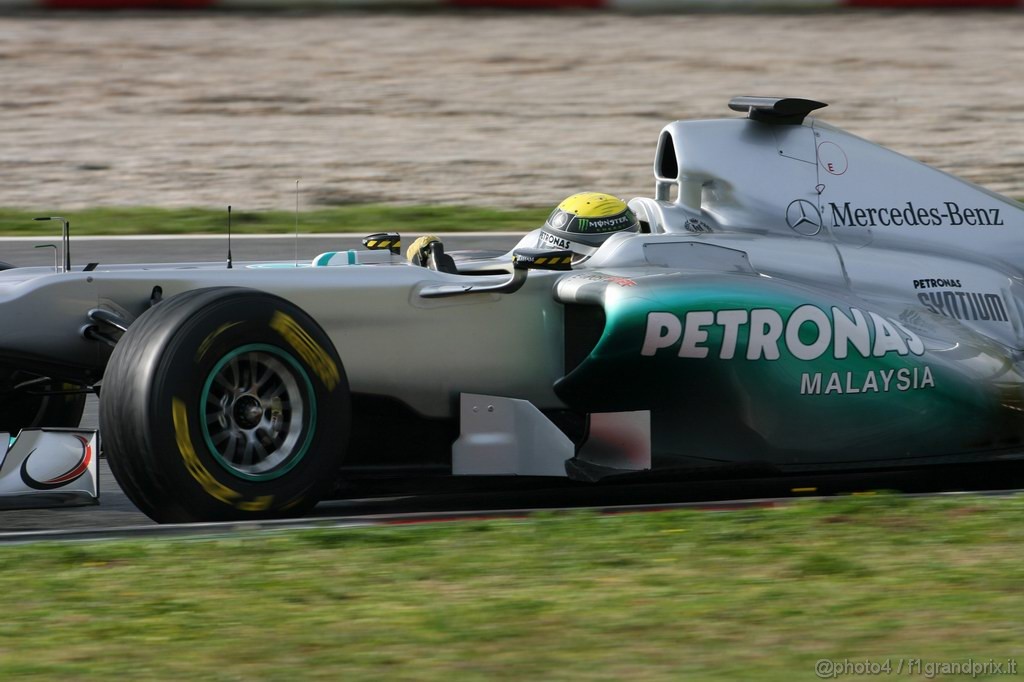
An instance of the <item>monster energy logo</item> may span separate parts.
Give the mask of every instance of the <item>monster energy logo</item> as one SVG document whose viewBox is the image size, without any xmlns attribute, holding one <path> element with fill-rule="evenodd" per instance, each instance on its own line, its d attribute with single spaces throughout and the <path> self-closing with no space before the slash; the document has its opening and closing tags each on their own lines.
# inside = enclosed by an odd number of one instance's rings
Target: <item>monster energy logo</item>
<svg viewBox="0 0 1024 682">
<path fill-rule="evenodd" d="M 598 232 L 596 233 L 616 231 L 628 227 L 633 221 L 632 213 L 628 211 L 620 215 L 608 218 L 589 219 L 583 218 L 577 218 L 576 229 L 569 231 L 584 232 Z"/>
</svg>

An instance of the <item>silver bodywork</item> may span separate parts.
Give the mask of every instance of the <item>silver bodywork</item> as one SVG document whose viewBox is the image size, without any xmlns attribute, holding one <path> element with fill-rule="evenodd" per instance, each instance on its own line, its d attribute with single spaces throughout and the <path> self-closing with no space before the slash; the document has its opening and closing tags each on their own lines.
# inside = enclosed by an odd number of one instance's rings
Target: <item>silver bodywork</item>
<svg viewBox="0 0 1024 682">
<path fill-rule="evenodd" d="M 1008 347 L 1024 349 L 1024 328 L 1021 321 L 1024 205 L 903 156 L 811 118 L 799 126 L 764 125 L 748 120 L 676 122 L 663 128 L 655 162 L 656 199 L 634 199 L 630 205 L 650 222 L 652 232 L 686 236 L 686 241 L 742 251 L 753 270 L 765 276 L 847 290 L 865 299 L 946 316 Z M 605 248 L 591 264 L 592 268 L 640 261 L 635 246 L 621 245 L 615 251 Z M 998 297 L 1007 314 L 983 315 L 970 293 Z M 952 308 L 928 293 L 958 289 Z M 935 286 L 930 280 L 960 283 L 954 287 Z"/>
<path fill-rule="evenodd" d="M 152 287 L 161 286 L 165 297 L 200 287 L 241 286 L 255 288 L 287 298 L 309 312 L 329 334 L 342 355 L 353 391 L 401 396 L 410 406 L 429 416 L 452 415 L 451 390 L 494 394 L 495 387 L 544 407 L 558 404 L 549 386 L 561 373 L 561 354 L 557 337 L 548 332 L 562 323 L 559 307 L 550 295 L 555 273 L 537 273 L 516 296 L 489 295 L 432 299 L 422 298 L 418 292 L 427 287 L 466 279 L 402 263 L 392 266 L 268 268 L 242 263 L 231 269 L 198 265 L 100 268 L 93 272 L 55 275 L 40 268 L 26 268 L 0 274 L 0 307 L 20 319 L 33 319 L 34 343 L 27 343 L 22 329 L 0 331 L 0 349 L 10 348 L 16 335 L 26 354 L 57 358 L 76 365 L 97 367 L 100 374 L 110 349 L 82 337 L 81 328 L 89 322 L 85 312 L 98 306 L 118 312 L 130 321 L 148 308 Z M 505 331 L 512 324 L 522 333 L 511 337 Z M 393 359 L 385 364 L 377 361 L 383 352 Z M 45 316 L 36 315 L 37 310 L 48 310 Z"/>
</svg>

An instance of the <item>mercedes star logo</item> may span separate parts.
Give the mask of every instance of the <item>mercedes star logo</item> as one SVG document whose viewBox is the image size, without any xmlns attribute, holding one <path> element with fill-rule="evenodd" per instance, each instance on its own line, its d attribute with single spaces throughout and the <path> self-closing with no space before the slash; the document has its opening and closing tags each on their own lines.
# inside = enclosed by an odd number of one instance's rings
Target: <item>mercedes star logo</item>
<svg viewBox="0 0 1024 682">
<path fill-rule="evenodd" d="M 821 231 L 822 227 L 821 215 L 817 207 L 812 202 L 802 199 L 798 199 L 791 202 L 786 209 L 786 220 L 789 227 L 798 233 L 807 236 L 815 236 Z"/>
</svg>

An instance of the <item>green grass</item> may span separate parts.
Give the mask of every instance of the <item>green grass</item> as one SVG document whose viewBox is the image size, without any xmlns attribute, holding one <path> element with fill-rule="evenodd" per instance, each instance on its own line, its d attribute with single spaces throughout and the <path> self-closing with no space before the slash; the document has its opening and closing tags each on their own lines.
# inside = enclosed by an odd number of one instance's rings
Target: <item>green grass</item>
<svg viewBox="0 0 1024 682">
<path fill-rule="evenodd" d="M 299 215 L 300 233 L 333 232 L 372 233 L 382 231 L 395 231 L 411 233 L 465 231 L 525 231 L 540 226 L 550 209 L 523 209 L 505 210 L 460 206 L 391 206 L 366 204 L 302 211 Z M 226 231 L 226 210 L 201 208 L 170 209 L 145 207 L 97 208 L 66 211 L 29 210 L 0 208 L 0 236 L 56 235 L 60 233 L 60 223 L 33 221 L 36 216 L 60 215 L 70 221 L 73 235 L 175 234 L 198 233 L 222 233 Z M 295 228 L 295 213 L 284 211 L 232 211 L 232 230 L 239 233 L 292 233 Z"/>
<path fill-rule="evenodd" d="M 619 515 L 541 515 L 526 519 L 344 530 L 323 530 L 217 539 L 0 546 L 0 679 L 105 679 L 542 680 L 814 679 L 813 666 L 819 658 L 860 660 L 911 657 L 928 662 L 1024 658 L 1024 498 L 905 499 L 882 496 L 803 503 L 776 509 Z"/>
</svg>

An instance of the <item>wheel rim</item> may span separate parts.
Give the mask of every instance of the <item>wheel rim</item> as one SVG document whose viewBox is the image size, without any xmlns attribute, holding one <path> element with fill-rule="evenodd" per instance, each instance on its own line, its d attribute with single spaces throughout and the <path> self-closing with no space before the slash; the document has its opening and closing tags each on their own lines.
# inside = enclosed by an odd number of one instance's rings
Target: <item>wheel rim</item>
<svg viewBox="0 0 1024 682">
<path fill-rule="evenodd" d="M 316 420 L 315 394 L 307 374 L 291 355 L 277 347 L 259 344 L 243 346 L 225 355 L 212 369 L 205 382 L 200 403 L 202 431 L 208 449 L 221 466 L 237 477 L 256 481 L 277 478 L 293 468 L 304 456 L 311 442 Z"/>
</svg>

